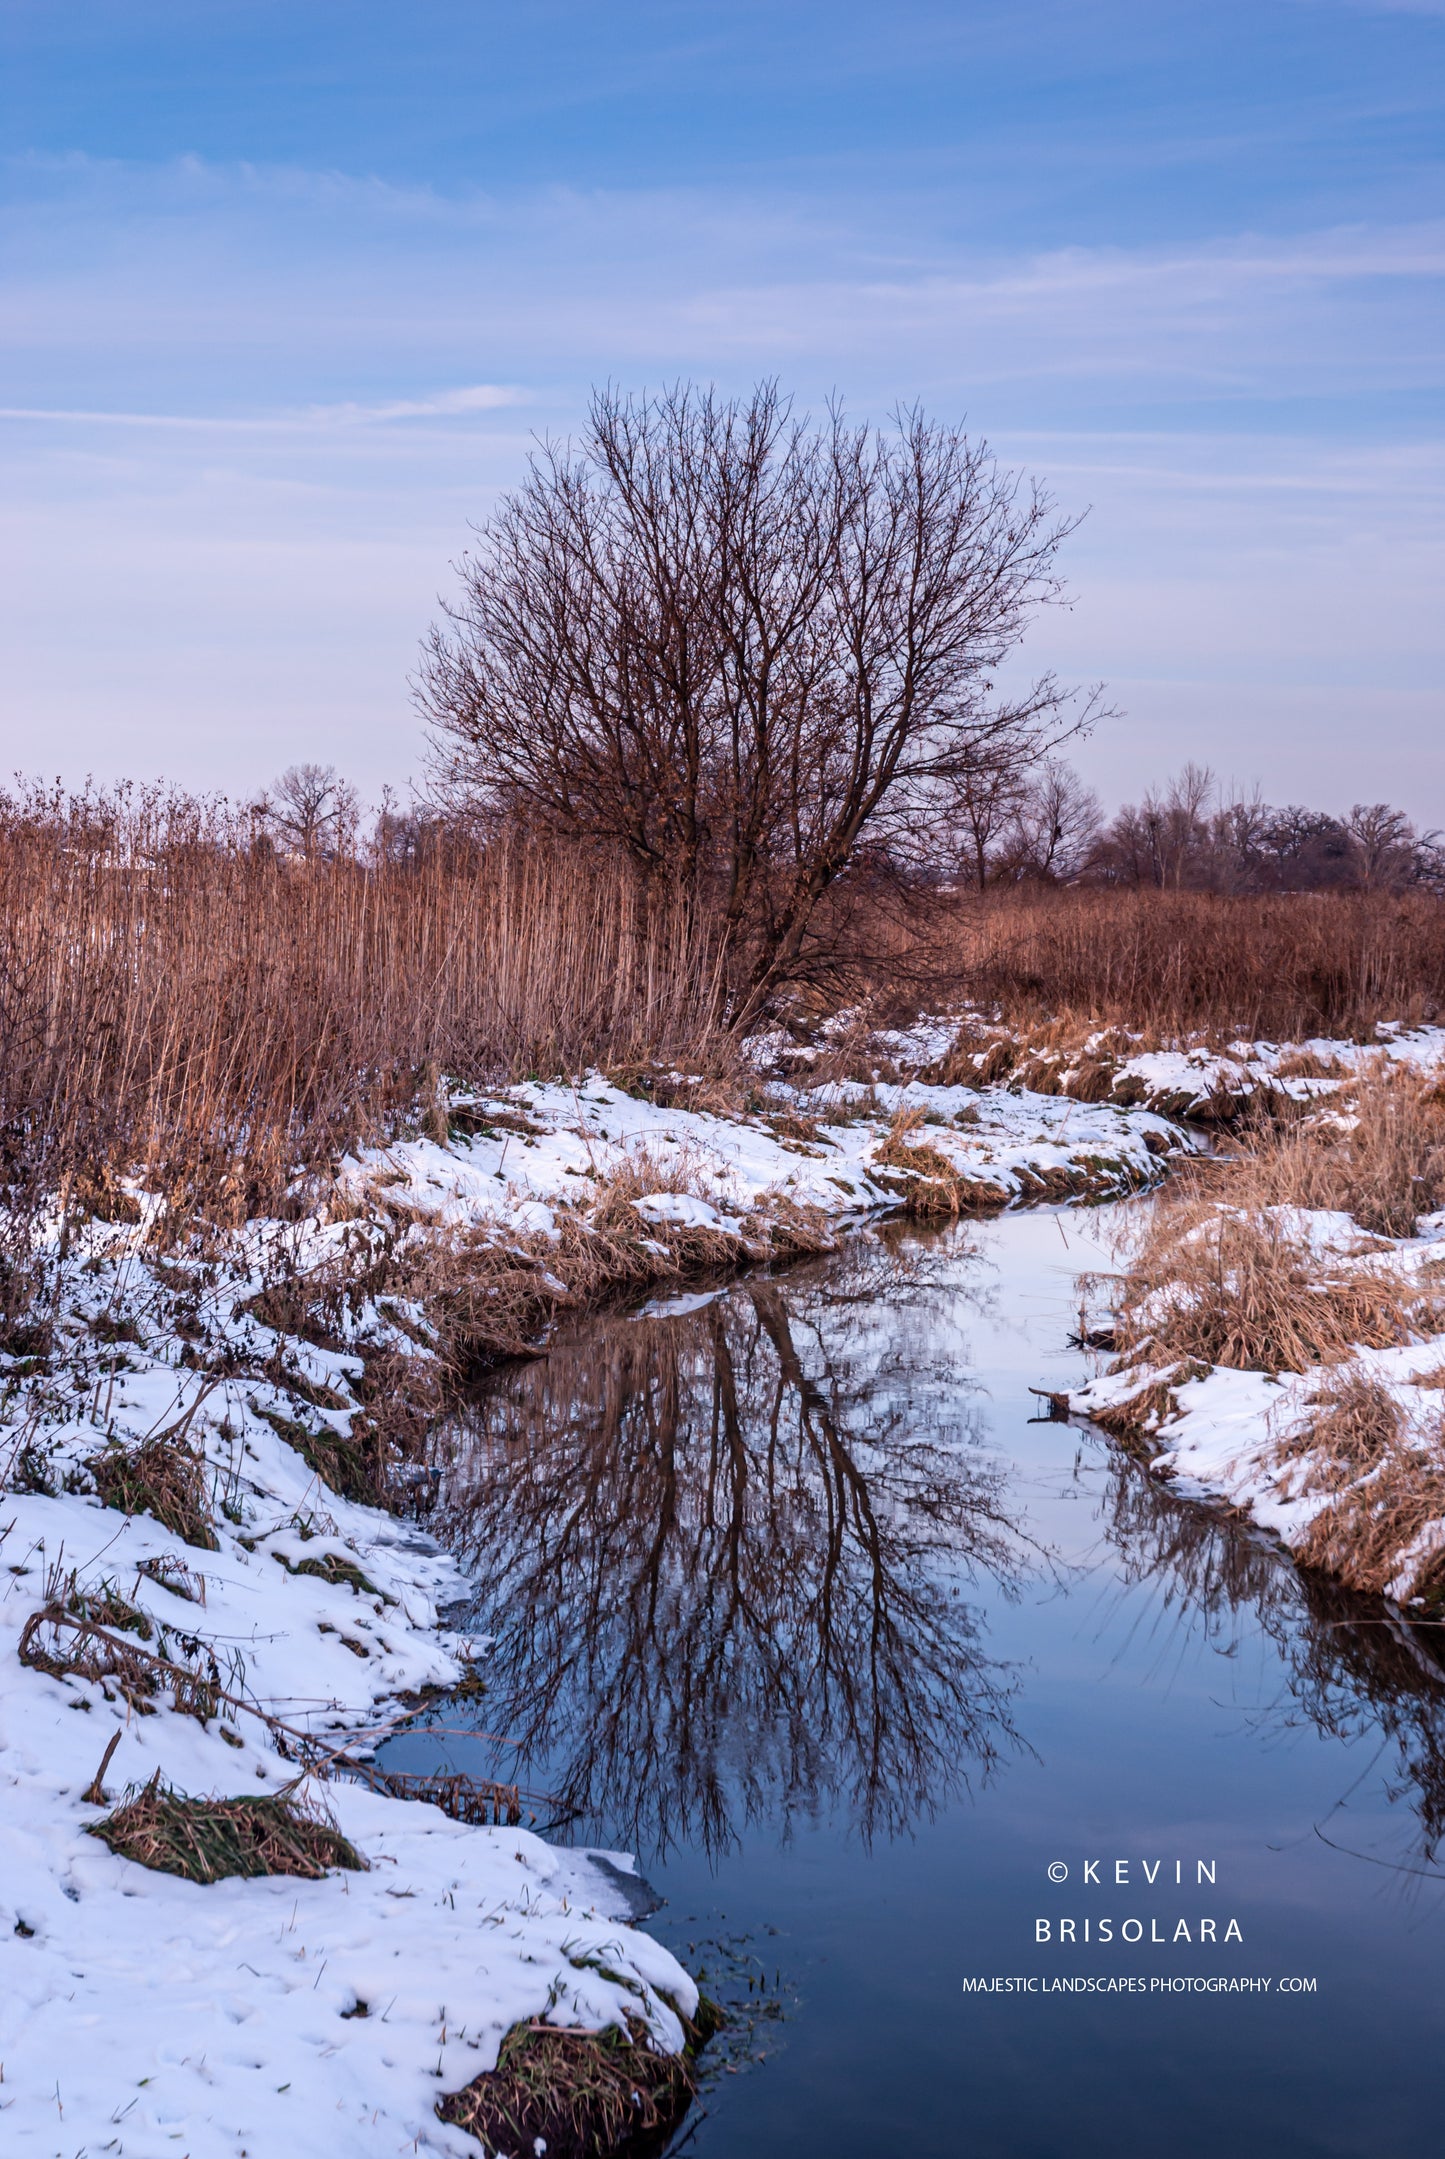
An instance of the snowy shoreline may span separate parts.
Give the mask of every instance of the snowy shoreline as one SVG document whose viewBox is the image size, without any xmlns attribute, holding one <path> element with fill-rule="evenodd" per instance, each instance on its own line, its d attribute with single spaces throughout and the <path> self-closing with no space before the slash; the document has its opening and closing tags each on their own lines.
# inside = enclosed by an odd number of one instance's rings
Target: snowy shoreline
<svg viewBox="0 0 1445 2159">
<path fill-rule="evenodd" d="M 1395 1315 L 1393 1340 L 1359 1341 L 1298 1369 L 1253 1369 L 1182 1359 L 1147 1340 L 1081 1388 L 1053 1397 L 1056 1412 L 1099 1425 L 1181 1496 L 1243 1515 L 1299 1561 L 1384 1598 L 1407 1616 L 1438 1616 L 1445 1600 L 1445 1330 L 1445 1209 L 1419 1215 L 1413 1236 L 1368 1231 L 1344 1208 L 1275 1204 L 1253 1218 L 1280 1249 L 1298 1255 L 1301 1279 L 1325 1303 L 1377 1288 Z M 1415 1068 L 1426 1087 L 1436 1074 L 1435 1102 L 1445 1081 L 1445 1029 L 1399 1032 L 1386 1046 L 1393 1067 Z M 1135 1325 L 1165 1325 L 1194 1301 L 1234 1293 L 1227 1275 L 1207 1288 L 1203 1277 L 1150 1293 L 1135 1307 Z M 1213 1266 L 1229 1266 L 1226 1242 L 1206 1245 Z M 1215 1223 L 1234 1214 L 1226 1190 L 1216 1205 Z M 1188 1235 L 1196 1242 L 1212 1233 L 1207 1216 Z M 1358 1067 L 1361 1054 L 1335 1047 L 1336 1058 Z M 1336 1120 L 1347 1138 L 1349 1114 Z"/>
</svg>

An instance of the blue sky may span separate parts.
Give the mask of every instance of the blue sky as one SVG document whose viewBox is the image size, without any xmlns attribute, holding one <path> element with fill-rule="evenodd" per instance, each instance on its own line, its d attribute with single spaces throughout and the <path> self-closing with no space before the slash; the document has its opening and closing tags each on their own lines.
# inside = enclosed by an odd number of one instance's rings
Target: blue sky
<svg viewBox="0 0 1445 2159">
<path fill-rule="evenodd" d="M 775 373 L 809 406 L 836 390 L 861 414 L 913 399 L 978 431 L 1089 517 L 1067 551 L 1073 604 L 1037 624 L 1024 663 L 1108 685 L 1122 709 L 1079 760 L 1112 801 L 1192 755 L 1271 795 L 1340 805 L 1385 794 L 1444 824 L 1441 367 L 1445 215 L 1445 0 L 1011 0 L 654 4 L 209 0 L 4 0 L 0 7 L 0 409 L 8 765 L 74 776 L 129 773 L 246 789 L 303 756 L 338 763 L 373 793 L 420 765 L 405 679 L 454 557 L 540 432 L 566 433 L 598 379 L 643 386 L 688 373 L 737 389 Z"/>
</svg>

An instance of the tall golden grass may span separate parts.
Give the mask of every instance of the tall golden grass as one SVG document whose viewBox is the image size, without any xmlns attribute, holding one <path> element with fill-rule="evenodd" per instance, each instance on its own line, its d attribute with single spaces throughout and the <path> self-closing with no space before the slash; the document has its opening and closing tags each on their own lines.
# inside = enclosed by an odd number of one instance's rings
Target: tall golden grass
<svg viewBox="0 0 1445 2159">
<path fill-rule="evenodd" d="M 943 897 L 899 938 L 901 971 L 912 983 L 938 982 L 1023 1024 L 1070 1018 L 1166 1035 L 1208 1032 L 1287 1040 L 1318 1034 L 1367 1038 L 1379 1020 L 1423 1021 L 1445 1011 L 1445 903 L 1429 895 L 1297 894 L 1237 897 L 1154 890 L 1032 888 Z"/>
<path fill-rule="evenodd" d="M 619 864 L 591 855 L 518 843 L 435 851 L 417 862 L 294 861 L 259 845 L 245 815 L 172 794 L 113 796 L 0 798 L 0 1174 L 13 1194 L 81 1183 L 95 1206 L 125 1208 L 119 1174 L 137 1171 L 174 1202 L 202 1203 L 216 1220 L 237 1220 L 274 1198 L 296 1170 L 386 1127 L 414 1103 L 430 1068 L 481 1078 L 560 1070 L 705 1049 L 715 1018 L 709 934 L 680 908 L 645 904 Z"/>
<path fill-rule="evenodd" d="M 344 851 L 331 860 L 289 860 L 262 842 L 247 812 L 163 790 L 0 795 L 0 1184 L 11 1196 L 72 1191 L 90 1207 L 126 1210 L 120 1176 L 137 1173 L 184 1213 L 192 1204 L 231 1222 L 274 1202 L 296 1171 L 396 1125 L 445 1071 L 476 1080 L 666 1060 L 717 1071 L 731 1055 L 719 1023 L 719 939 L 704 910 L 646 895 L 619 858 L 514 836 L 480 846 L 455 838 L 403 861 Z M 1047 1018 L 1177 1032 L 1366 1033 L 1377 1019 L 1426 1019 L 1445 1001 L 1445 907 L 1433 900 L 1339 895 L 1223 900 L 1200 894 L 1066 891 L 916 896 L 906 909 L 861 886 L 844 907 L 850 958 L 834 950 L 817 995 L 826 1004 L 869 994 L 934 1007 L 963 997 L 998 1006 L 1021 1024 Z"/>
<path fill-rule="evenodd" d="M 1445 1203 L 1445 1092 L 1435 1075 L 1388 1067 L 1378 1059 L 1338 1097 L 1343 1114 L 1283 1128 L 1264 1124 L 1246 1134 L 1239 1153 L 1191 1165 L 1158 1200 L 1119 1280 L 1116 1337 L 1127 1357 L 1157 1366 L 1174 1360 L 1280 1373 L 1349 1360 L 1360 1347 L 1383 1348 L 1432 1330 L 1445 1320 L 1445 1285 L 1434 1272 L 1422 1277 L 1400 1270 L 1381 1238 L 1413 1236 L 1420 1217 Z M 1313 1251 L 1301 1227 L 1301 1209 L 1348 1214 L 1365 1234 L 1334 1256 Z"/>
</svg>

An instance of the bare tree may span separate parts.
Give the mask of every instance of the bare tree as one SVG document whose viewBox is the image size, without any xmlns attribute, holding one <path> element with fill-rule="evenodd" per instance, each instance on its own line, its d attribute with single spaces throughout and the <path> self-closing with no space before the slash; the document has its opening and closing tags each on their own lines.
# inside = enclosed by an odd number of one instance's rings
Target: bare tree
<svg viewBox="0 0 1445 2159">
<path fill-rule="evenodd" d="M 997 695 L 995 675 L 1039 604 L 1058 596 L 1055 556 L 1070 527 L 1036 486 L 998 468 L 985 446 L 909 411 L 887 432 L 849 425 L 836 409 L 818 429 L 796 419 L 773 385 L 740 402 L 681 386 L 655 399 L 598 394 L 579 450 L 546 445 L 459 568 L 463 591 L 426 643 L 417 695 L 431 726 L 439 791 L 469 808 L 624 848 L 647 884 L 666 883 L 705 904 L 717 922 L 727 1021 L 745 1027 L 780 986 L 806 972 L 822 899 L 857 861 L 861 840 L 910 852 L 932 840 L 948 770 L 1031 728 L 1041 750 L 1085 719 L 1049 677 L 1013 698 Z"/>
<path fill-rule="evenodd" d="M 967 862 L 970 880 L 978 890 L 983 890 L 991 874 L 999 868 L 999 854 L 1006 837 L 1013 835 L 1023 808 L 1026 779 L 1021 761 L 1003 753 L 1003 745 L 985 742 L 974 755 L 965 754 L 956 760 L 946 782 L 947 817 L 954 837 L 954 853 Z"/>
<path fill-rule="evenodd" d="M 308 861 L 333 852 L 354 833 L 360 807 L 356 791 L 330 767 L 309 762 L 289 767 L 252 808 L 261 829 L 285 852 L 297 853 Z"/>
<path fill-rule="evenodd" d="M 1228 893 L 1355 889 L 1392 892 L 1445 886 L 1445 855 L 1438 832 L 1420 833 L 1404 812 L 1383 803 L 1354 805 L 1346 819 L 1297 805 L 1270 806 L 1258 791 L 1221 798 L 1208 768 L 1189 764 L 1161 790 L 1150 789 L 1139 804 L 1123 806 L 1093 850 L 1088 873 L 1102 881 L 1211 889 Z"/>
<path fill-rule="evenodd" d="M 1057 882 L 1069 882 L 1083 871 L 1097 842 L 1102 823 L 1098 796 L 1066 761 L 1050 756 L 1032 773 L 1022 789 L 1004 844 L 1005 864 L 1013 875 Z"/>
<path fill-rule="evenodd" d="M 1216 785 L 1210 768 L 1189 763 L 1159 791 L 1151 787 L 1138 805 L 1126 804 L 1116 815 L 1096 858 L 1100 871 L 1114 881 L 1176 888 L 1195 881 L 1192 872 L 1209 847 L 1210 831 L 1205 815 Z"/>
<path fill-rule="evenodd" d="M 1345 824 L 1351 842 L 1357 882 L 1365 891 L 1398 889 L 1414 880 L 1417 863 L 1417 832 L 1405 814 L 1383 803 L 1353 805 Z"/>
</svg>

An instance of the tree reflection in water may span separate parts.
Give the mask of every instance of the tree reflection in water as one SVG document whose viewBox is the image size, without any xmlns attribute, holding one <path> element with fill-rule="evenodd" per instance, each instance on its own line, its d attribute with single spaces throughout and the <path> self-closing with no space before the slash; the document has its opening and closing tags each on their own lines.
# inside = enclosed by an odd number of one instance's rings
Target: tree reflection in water
<svg viewBox="0 0 1445 2159">
<path fill-rule="evenodd" d="M 1181 1499 L 1122 1459 L 1113 1468 L 1105 1528 L 1125 1582 L 1149 1582 L 1182 1623 L 1201 1625 L 1226 1649 L 1251 1623 L 1260 1626 L 1278 1648 L 1286 1675 L 1287 1694 L 1261 1711 L 1262 1722 L 1280 1729 L 1306 1724 L 1326 1735 L 1350 1741 L 1380 1734 L 1396 1749 L 1389 1798 L 1409 1804 L 1417 1821 L 1411 1842 L 1418 1858 L 1432 1864 L 1445 1834 L 1445 1628 L 1408 1621 L 1381 1600 L 1350 1591 L 1317 1573 L 1297 1569 L 1255 1531 Z"/>
<path fill-rule="evenodd" d="M 813 1813 L 846 1806 L 863 1838 L 897 1831 L 959 1789 L 1013 1744 L 1007 1675 L 987 1657 L 966 1588 L 979 1569 L 1009 1588 L 1023 1548 L 1002 1506 L 1000 1470 L 982 1449 L 963 1374 L 900 1345 L 897 1263 L 876 1246 L 844 1265 L 740 1285 L 690 1314 L 616 1322 L 556 1346 L 488 1391 L 446 1433 L 446 1535 L 482 1584 L 473 1619 L 496 1638 L 485 1660 L 487 1724 L 517 1738 L 561 1798 L 635 1847 L 664 1852 L 675 1840 L 721 1849 L 749 1822 L 769 1817 L 781 1830 Z M 895 1301 L 875 1300 L 879 1262 L 886 1263 Z"/>
</svg>

